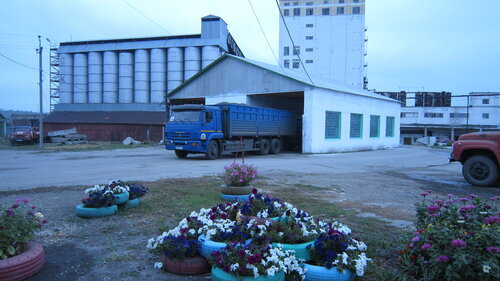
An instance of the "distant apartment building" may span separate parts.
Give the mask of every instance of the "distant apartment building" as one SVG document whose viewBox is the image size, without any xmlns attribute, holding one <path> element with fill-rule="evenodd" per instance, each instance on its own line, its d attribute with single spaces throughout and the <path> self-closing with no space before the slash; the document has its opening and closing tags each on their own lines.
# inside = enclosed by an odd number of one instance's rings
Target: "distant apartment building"
<svg viewBox="0 0 500 281">
<path fill-rule="evenodd" d="M 365 46 L 365 0 L 280 0 L 280 8 L 284 21 L 280 18 L 280 49 L 279 56 L 281 66 L 286 69 L 301 71 L 305 68 L 310 76 L 320 76 L 328 78 L 355 88 L 366 88 L 365 67 L 365 57 L 366 53 Z"/>
<path fill-rule="evenodd" d="M 457 140 L 459 136 L 466 133 L 482 131 L 496 131 L 500 129 L 500 93 L 496 92 L 473 92 L 467 95 L 457 95 L 453 96 L 450 92 L 418 92 L 414 93 L 398 92 L 378 92 L 378 93 L 401 101 L 403 105 L 401 109 L 401 143 L 408 144 L 413 144 L 418 138 L 430 136 L 436 137 L 441 141 L 452 140 Z"/>
</svg>

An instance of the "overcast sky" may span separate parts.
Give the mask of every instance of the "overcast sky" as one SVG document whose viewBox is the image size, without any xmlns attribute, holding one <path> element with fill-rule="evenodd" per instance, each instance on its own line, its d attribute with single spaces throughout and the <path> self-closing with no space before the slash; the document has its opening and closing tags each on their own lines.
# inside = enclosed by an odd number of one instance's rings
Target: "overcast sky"
<svg viewBox="0 0 500 281">
<path fill-rule="evenodd" d="M 273 64 L 277 63 L 261 32 L 247 0 L 39 0 L 20 0 L 12 1 L 2 0 L 0 11 L 0 109 L 9 109 L 39 111 L 38 71 L 27 67 L 38 69 L 38 57 L 35 50 L 38 46 L 38 34 L 54 43 L 84 40 L 128 38 L 171 35 L 200 34 L 201 17 L 211 14 L 222 17 L 228 24 L 229 30 L 247 58 Z M 466 94 L 472 91 L 500 91 L 500 7 L 500 0 L 485 0 L 478 2 L 463 0 L 366 0 L 366 20 L 368 43 L 368 72 L 369 88 L 381 91 L 418 90 L 433 91 L 450 91 L 456 94 Z M 279 19 L 275 0 L 251 0 L 276 55 L 278 56 Z M 48 111 L 49 97 L 49 77 L 44 73 L 44 110 Z M 49 43 L 43 38 L 44 71 L 49 72 Z M 4 56 L 24 65 L 15 64 Z"/>
</svg>

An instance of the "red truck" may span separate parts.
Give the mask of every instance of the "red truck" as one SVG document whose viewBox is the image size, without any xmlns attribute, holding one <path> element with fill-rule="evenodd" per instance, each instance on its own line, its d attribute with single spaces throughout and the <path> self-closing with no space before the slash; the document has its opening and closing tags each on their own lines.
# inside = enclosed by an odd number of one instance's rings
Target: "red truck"
<svg viewBox="0 0 500 281">
<path fill-rule="evenodd" d="M 39 133 L 38 129 L 33 127 L 27 126 L 14 126 L 10 135 L 9 133 L 9 139 L 10 143 L 14 146 L 20 143 L 28 143 L 32 144 L 39 140 Z"/>
<path fill-rule="evenodd" d="M 500 132 L 481 132 L 462 135 L 458 140 L 454 142 L 452 152 L 450 158 L 450 162 L 454 161 L 458 161 L 462 163 L 462 173 L 464 177 L 470 184 L 478 186 L 491 186 L 495 184 L 499 178 L 500 162 Z"/>
</svg>

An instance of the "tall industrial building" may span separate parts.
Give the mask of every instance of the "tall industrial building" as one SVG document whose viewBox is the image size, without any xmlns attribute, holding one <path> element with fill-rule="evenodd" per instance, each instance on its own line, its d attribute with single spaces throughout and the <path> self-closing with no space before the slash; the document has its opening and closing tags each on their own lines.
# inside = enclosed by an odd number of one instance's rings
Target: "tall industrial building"
<svg viewBox="0 0 500 281">
<path fill-rule="evenodd" d="M 243 56 L 242 52 L 227 29 L 227 24 L 219 17 L 210 15 L 201 19 L 201 34 L 144 38 L 116 39 L 60 43 L 56 57 L 51 59 L 51 68 L 56 69 L 51 76 L 51 81 L 56 81 L 50 97 L 59 99 L 53 112 L 45 121 L 49 130 L 64 129 L 75 127 L 82 133 L 89 135 L 89 139 L 120 140 L 127 136 L 131 136 L 143 140 L 147 138 L 155 140 L 161 139 L 163 126 L 165 121 L 165 98 L 166 94 L 193 76 L 199 71 L 226 53 Z M 153 138 L 150 131 L 152 125 L 156 126 Z M 141 129 L 141 125 L 145 126 L 149 129 Z M 100 130 L 98 124 L 104 124 Z M 128 130 L 127 125 L 131 126 Z"/>
<path fill-rule="evenodd" d="M 310 76 L 322 76 L 356 88 L 366 88 L 365 61 L 366 52 L 365 47 L 365 0 L 280 0 L 280 8 L 286 27 L 280 15 L 280 64 L 286 69 L 303 71 L 304 66 Z"/>
</svg>

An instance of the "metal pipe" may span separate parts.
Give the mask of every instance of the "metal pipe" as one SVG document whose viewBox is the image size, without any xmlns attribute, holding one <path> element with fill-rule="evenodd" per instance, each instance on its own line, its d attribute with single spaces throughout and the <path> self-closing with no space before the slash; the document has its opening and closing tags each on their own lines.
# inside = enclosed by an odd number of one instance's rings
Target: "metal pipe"
<svg viewBox="0 0 500 281">
<path fill-rule="evenodd" d="M 43 150 L 43 96 L 42 71 L 43 73 L 42 66 L 42 53 L 43 49 L 41 45 L 41 37 L 42 36 L 38 35 L 39 45 L 38 54 L 39 52 L 39 105 L 40 109 L 39 116 L 39 148 Z"/>
</svg>

